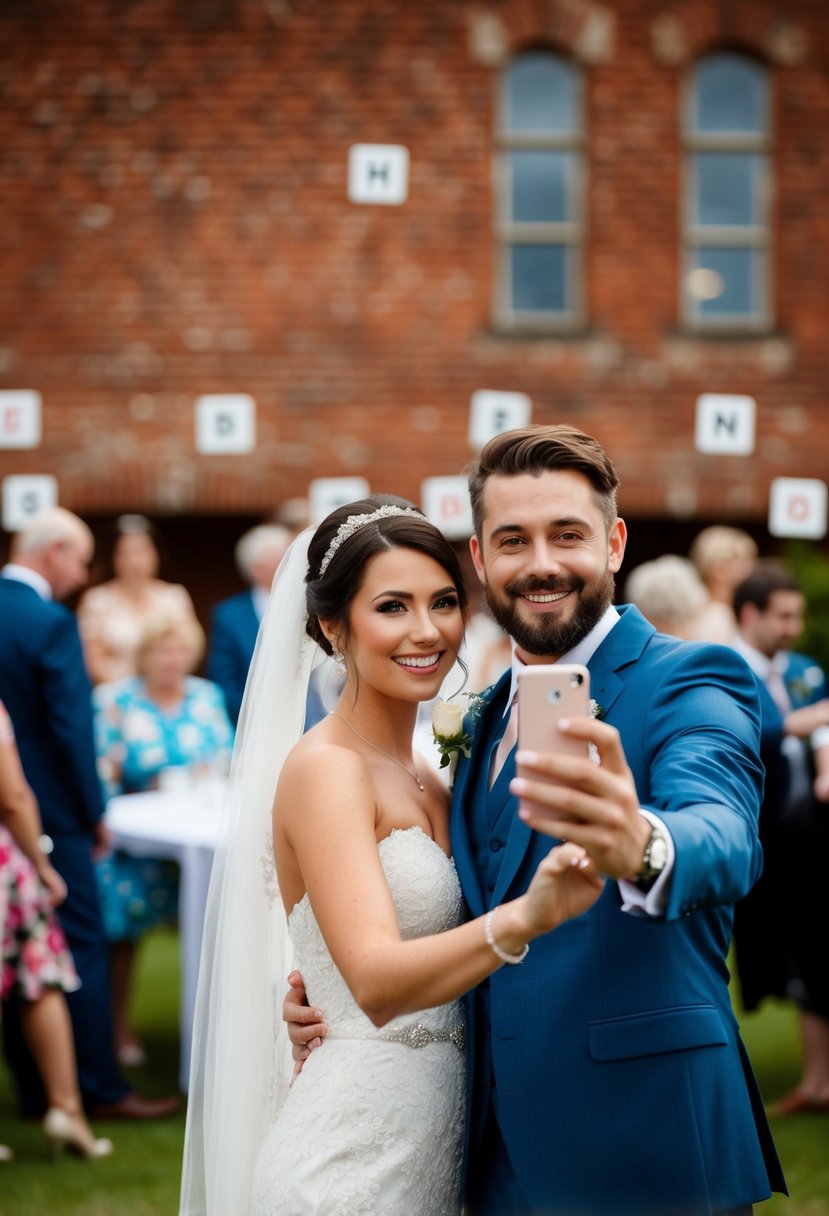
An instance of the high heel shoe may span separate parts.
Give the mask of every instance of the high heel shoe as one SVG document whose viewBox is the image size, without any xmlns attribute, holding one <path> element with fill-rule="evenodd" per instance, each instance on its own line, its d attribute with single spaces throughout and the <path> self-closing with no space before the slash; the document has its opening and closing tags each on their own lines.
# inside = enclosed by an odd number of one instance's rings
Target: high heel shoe
<svg viewBox="0 0 829 1216">
<path fill-rule="evenodd" d="M 53 1154 L 58 1157 L 65 1147 L 70 1149 L 86 1159 L 99 1159 L 110 1155 L 113 1151 L 113 1143 L 107 1138 L 95 1138 L 91 1130 L 81 1117 L 73 1116 L 58 1108 L 52 1108 L 47 1111 L 42 1124 L 44 1134 Z"/>
<path fill-rule="evenodd" d="M 144 1066 L 147 1062 L 147 1054 L 143 1047 L 137 1042 L 127 1042 L 117 1049 L 117 1057 L 118 1063 L 125 1067 L 131 1068 Z"/>
</svg>

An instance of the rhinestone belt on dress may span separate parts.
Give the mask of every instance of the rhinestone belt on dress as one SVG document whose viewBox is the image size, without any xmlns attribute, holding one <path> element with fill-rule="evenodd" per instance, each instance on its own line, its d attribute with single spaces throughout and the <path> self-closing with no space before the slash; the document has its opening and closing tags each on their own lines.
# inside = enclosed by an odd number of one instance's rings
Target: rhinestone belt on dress
<svg viewBox="0 0 829 1216">
<path fill-rule="evenodd" d="M 436 1042 L 452 1042 L 462 1053 L 466 1048 L 465 1024 L 461 1022 L 456 1024 L 447 1030 L 435 1030 L 418 1023 L 407 1026 L 401 1030 L 393 1031 L 381 1031 L 379 1037 L 391 1042 L 398 1042 L 415 1049 L 420 1048 Z"/>
</svg>

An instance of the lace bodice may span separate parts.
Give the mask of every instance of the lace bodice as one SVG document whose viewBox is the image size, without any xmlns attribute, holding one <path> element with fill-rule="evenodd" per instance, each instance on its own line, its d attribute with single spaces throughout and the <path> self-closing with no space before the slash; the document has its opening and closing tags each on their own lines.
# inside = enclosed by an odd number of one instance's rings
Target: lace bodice
<svg viewBox="0 0 829 1216">
<path fill-rule="evenodd" d="M 397 829 L 379 843 L 380 858 L 396 908 L 401 935 L 406 939 L 442 932 L 459 924 L 462 918 L 462 897 L 454 864 L 433 840 L 417 826 L 403 830 Z M 379 1032 L 356 1003 L 330 956 L 306 895 L 295 906 L 290 915 L 289 924 L 295 952 L 295 966 L 303 975 L 309 1003 L 324 1009 L 331 1037 L 388 1037 L 408 1024 L 418 1022 L 436 1029 L 447 1029 L 460 1018 L 457 1003 L 394 1019 Z"/>
</svg>

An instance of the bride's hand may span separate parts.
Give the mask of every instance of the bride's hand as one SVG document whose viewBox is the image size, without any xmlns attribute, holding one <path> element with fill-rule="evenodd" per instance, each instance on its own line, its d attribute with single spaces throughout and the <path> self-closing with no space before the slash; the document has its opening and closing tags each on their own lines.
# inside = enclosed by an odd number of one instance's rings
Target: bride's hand
<svg viewBox="0 0 829 1216">
<path fill-rule="evenodd" d="M 586 911 L 596 902 L 604 887 L 604 881 L 586 851 L 580 846 L 567 842 L 554 847 L 538 866 L 524 898 L 527 902 L 525 910 L 533 936 L 537 936 Z"/>
</svg>

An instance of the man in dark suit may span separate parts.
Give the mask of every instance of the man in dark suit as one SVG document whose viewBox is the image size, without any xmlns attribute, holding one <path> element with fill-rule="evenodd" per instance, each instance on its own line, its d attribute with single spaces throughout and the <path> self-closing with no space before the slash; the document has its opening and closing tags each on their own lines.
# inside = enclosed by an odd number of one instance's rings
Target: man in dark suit
<svg viewBox="0 0 829 1216">
<path fill-rule="evenodd" d="M 218 603 L 213 611 L 206 671 L 207 677 L 218 685 L 224 692 L 228 713 L 235 725 L 238 719 L 249 666 L 253 655 L 258 631 L 275 572 L 292 538 L 287 529 L 277 525 L 260 525 L 245 533 L 237 543 L 235 555 L 240 574 L 250 584 L 249 589 Z"/>
<path fill-rule="evenodd" d="M 745 1008 L 754 1010 L 766 996 L 791 997 L 799 1005 L 803 1068 L 800 1083 L 770 1108 L 773 1114 L 829 1113 L 829 979 L 825 962 L 825 900 L 823 889 L 829 852 L 826 806 L 829 798 L 829 704 L 825 674 L 814 659 L 791 651 L 803 631 L 806 602 L 795 577 L 774 563 L 759 563 L 752 574 L 737 587 L 733 601 L 739 629 L 733 643 L 754 672 L 760 685 L 767 784 L 760 816 L 760 833 L 765 855 L 764 875 L 746 899 L 737 905 L 735 923 L 736 958 Z"/>
<path fill-rule="evenodd" d="M 81 1091 L 90 1114 L 99 1118 L 152 1118 L 172 1113 L 179 1105 L 178 1097 L 150 1100 L 133 1091 L 117 1069 L 113 1041 L 107 941 L 102 920 L 93 865 L 93 852 L 108 847 L 94 750 L 90 690 L 75 617 L 57 602 L 85 584 L 94 547 L 92 533 L 77 516 L 58 508 L 41 513 L 12 542 L 11 561 L 0 572 L 0 695 L 12 719 L 25 774 L 37 797 L 45 831 L 44 847 L 52 849 L 52 862 L 67 884 L 69 896 L 57 911 L 83 985 L 67 997 L 73 1026 Z M 46 1107 L 37 1071 L 19 1036 L 19 1025 L 11 1004 L 3 1025 L 6 1053 L 16 1078 L 23 1114 L 37 1115 Z"/>
</svg>

